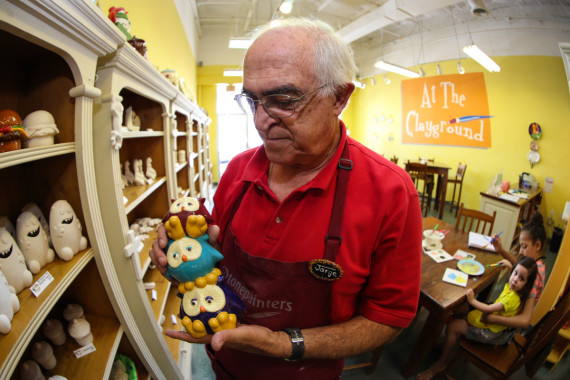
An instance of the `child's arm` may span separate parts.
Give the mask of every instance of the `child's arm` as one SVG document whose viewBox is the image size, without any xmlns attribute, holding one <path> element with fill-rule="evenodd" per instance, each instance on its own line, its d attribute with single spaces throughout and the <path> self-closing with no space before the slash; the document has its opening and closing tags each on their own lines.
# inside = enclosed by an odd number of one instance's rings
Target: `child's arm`
<svg viewBox="0 0 570 380">
<path fill-rule="evenodd" d="M 528 297 L 524 305 L 522 310 L 517 316 L 507 317 L 495 314 L 485 314 L 480 318 L 483 322 L 502 325 L 512 328 L 519 328 L 523 329 L 527 328 L 530 324 L 532 313 L 534 309 L 535 299 L 534 297 Z"/>
<path fill-rule="evenodd" d="M 502 242 L 501 237 L 497 236 L 492 243 L 494 247 L 496 252 L 498 253 L 504 258 L 514 265 L 516 262 L 516 257 L 502 246 Z"/>
<path fill-rule="evenodd" d="M 489 305 L 481 302 L 475 299 L 474 293 L 472 289 L 467 289 L 466 294 L 467 300 L 470 305 L 484 313 L 490 313 L 502 311 L 504 310 L 504 306 L 502 303 L 498 302 Z"/>
</svg>

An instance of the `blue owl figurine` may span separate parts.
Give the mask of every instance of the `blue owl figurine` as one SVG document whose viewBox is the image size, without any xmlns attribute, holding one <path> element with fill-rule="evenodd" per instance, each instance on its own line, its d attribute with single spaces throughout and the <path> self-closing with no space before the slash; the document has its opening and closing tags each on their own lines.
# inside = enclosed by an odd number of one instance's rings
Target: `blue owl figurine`
<svg viewBox="0 0 570 380">
<path fill-rule="evenodd" d="M 166 276 L 169 280 L 174 279 L 182 283 L 193 281 L 200 277 L 204 277 L 215 268 L 215 264 L 223 259 L 223 255 L 208 243 L 208 235 L 204 234 L 196 239 L 186 236 L 176 240 L 169 240 L 166 250 L 167 254 L 167 263 Z"/>
<path fill-rule="evenodd" d="M 203 277 L 198 278 L 192 282 L 181 283 L 178 288 L 178 295 L 181 299 L 180 312 L 180 316 L 182 323 L 186 330 L 192 337 L 197 338 L 223 330 L 235 328 L 245 309 L 245 305 L 237 295 L 226 285 L 219 269 L 216 268 L 210 273 Z"/>
</svg>

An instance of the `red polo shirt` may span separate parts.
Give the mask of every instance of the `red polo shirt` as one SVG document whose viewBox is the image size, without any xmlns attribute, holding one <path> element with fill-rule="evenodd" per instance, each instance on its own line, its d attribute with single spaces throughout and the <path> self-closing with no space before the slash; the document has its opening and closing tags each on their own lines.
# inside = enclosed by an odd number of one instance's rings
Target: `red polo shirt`
<svg viewBox="0 0 570 380">
<path fill-rule="evenodd" d="M 346 130 L 341 121 L 342 137 L 336 154 L 314 179 L 296 190 L 280 203 L 269 188 L 267 180 L 268 159 L 262 146 L 247 151 L 235 157 L 230 163 L 220 182 L 215 194 L 213 216 L 223 231 L 245 182 L 252 183 L 232 221 L 232 229 L 240 246 L 251 255 L 289 262 L 310 260 L 323 257 L 332 208 L 338 163 L 344 142 L 348 142 L 353 168 L 350 174 L 342 228 L 342 241 L 336 260 L 344 272 L 343 277 L 334 283 L 332 289 L 332 323 L 345 321 L 358 314 L 376 322 L 397 327 L 407 327 L 416 314 L 420 287 L 422 223 L 418 193 L 408 175 L 404 170 L 346 135 Z"/>
</svg>

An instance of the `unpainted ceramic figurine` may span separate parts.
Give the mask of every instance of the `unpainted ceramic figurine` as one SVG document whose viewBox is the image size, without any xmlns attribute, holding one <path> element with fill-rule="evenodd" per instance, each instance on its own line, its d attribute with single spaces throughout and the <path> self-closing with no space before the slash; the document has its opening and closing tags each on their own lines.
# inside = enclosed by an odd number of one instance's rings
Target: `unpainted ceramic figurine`
<svg viewBox="0 0 570 380">
<path fill-rule="evenodd" d="M 123 189 L 127 187 L 128 185 L 126 177 L 123 173 L 123 164 L 120 164 L 121 180 L 121 188 Z"/>
<path fill-rule="evenodd" d="M 118 96 L 113 96 L 110 103 L 110 107 L 112 118 L 111 145 L 113 149 L 117 150 L 122 147 L 122 143 L 123 137 L 121 131 L 123 112 L 124 108 L 122 104 L 122 97 Z"/>
<path fill-rule="evenodd" d="M 61 259 L 67 261 L 71 260 L 75 254 L 86 248 L 88 243 L 86 238 L 82 234 L 82 226 L 70 204 L 64 200 L 57 200 L 52 206 L 50 210 L 50 226 L 53 245 L 56 252 Z"/>
<path fill-rule="evenodd" d="M 235 328 L 238 320 L 245 309 L 245 304 L 241 300 L 224 282 L 220 270 L 216 268 L 213 272 L 192 282 L 181 283 L 178 288 L 178 296 L 182 298 L 180 309 L 180 315 L 182 319 L 182 323 L 189 334 L 195 338 L 199 338 L 209 334 L 213 334 L 222 330 L 231 329 Z"/>
<path fill-rule="evenodd" d="M 184 164 L 186 161 L 186 154 L 185 150 L 180 150 L 177 152 L 178 158 L 178 163 L 180 164 Z"/>
<path fill-rule="evenodd" d="M 75 319 L 85 319 L 84 312 L 84 310 L 82 306 L 78 304 L 69 304 L 64 308 L 63 313 L 64 319 L 68 321 L 69 322 L 73 321 Z"/>
<path fill-rule="evenodd" d="M 155 180 L 157 176 L 157 172 L 156 171 L 152 166 L 152 159 L 151 157 L 147 157 L 146 162 L 146 170 L 145 174 L 148 180 L 154 181 Z"/>
<path fill-rule="evenodd" d="M 0 227 L 2 227 L 6 229 L 15 239 L 16 236 L 16 230 L 13 224 L 9 218 L 5 216 L 0 216 Z"/>
<path fill-rule="evenodd" d="M 130 170 L 130 163 L 127 159 L 124 164 L 124 172 L 127 182 L 128 185 L 134 184 L 135 177 L 134 173 Z"/>
<path fill-rule="evenodd" d="M 143 164 L 142 159 L 135 159 L 133 162 L 134 174 L 135 178 L 134 181 L 135 185 L 141 186 L 145 184 L 146 182 L 146 178 L 143 172 Z"/>
<path fill-rule="evenodd" d="M 43 146 L 54 145 L 54 136 L 59 133 L 59 131 L 56 125 L 53 117 L 48 111 L 42 110 L 31 112 L 23 121 L 23 126 L 28 138 L 24 145 L 29 148 Z"/>
<path fill-rule="evenodd" d="M 20 305 L 19 300 L 13 288 L 9 286 L 8 282 L 2 272 L 0 272 L 0 333 L 5 334 L 9 333 L 11 329 L 11 322 L 15 313 L 19 311 Z"/>
<path fill-rule="evenodd" d="M 32 380 L 47 380 L 42 373 L 38 363 L 33 360 L 26 360 L 20 367 L 20 371 L 19 371 L 21 379 Z"/>
<path fill-rule="evenodd" d="M 42 267 L 54 260 L 55 255 L 53 250 L 49 246 L 47 235 L 36 216 L 31 211 L 23 211 L 17 219 L 16 228 L 17 239 L 18 245 L 24 256 L 28 267 L 33 274 L 39 273 Z"/>
<path fill-rule="evenodd" d="M 140 123 L 137 125 L 134 123 L 136 115 L 134 111 L 130 105 L 125 111 L 125 115 L 126 127 L 128 131 L 135 132 L 140 130 Z"/>
<path fill-rule="evenodd" d="M 66 340 L 66 335 L 64 331 L 62 323 L 56 319 L 49 319 L 44 323 L 43 330 L 44 335 L 56 346 L 60 346 L 64 344 Z"/>
<path fill-rule="evenodd" d="M 87 320 L 82 318 L 78 318 L 71 321 L 71 322 L 68 328 L 69 333 L 76 341 L 79 345 L 84 346 L 89 344 L 93 342 L 93 336 L 91 332 L 90 324 Z"/>
<path fill-rule="evenodd" d="M 32 285 L 33 279 L 33 275 L 28 269 L 26 265 L 25 259 L 13 236 L 4 228 L 0 227 L 0 268 L 2 272 L 7 280 L 9 285 L 13 288 L 16 294 L 20 293 L 23 289 Z"/>
<path fill-rule="evenodd" d="M 31 350 L 31 355 L 34 360 L 41 365 L 45 370 L 50 370 L 56 367 L 57 361 L 52 348 L 50 344 L 44 341 L 40 341 L 33 344 Z"/>
<path fill-rule="evenodd" d="M 52 245 L 49 226 L 47 218 L 45 216 L 40 208 L 36 203 L 32 202 L 30 202 L 23 206 L 21 211 L 29 211 L 33 213 L 38 219 L 43 228 L 47 235 L 49 245 L 52 246 Z"/>
</svg>

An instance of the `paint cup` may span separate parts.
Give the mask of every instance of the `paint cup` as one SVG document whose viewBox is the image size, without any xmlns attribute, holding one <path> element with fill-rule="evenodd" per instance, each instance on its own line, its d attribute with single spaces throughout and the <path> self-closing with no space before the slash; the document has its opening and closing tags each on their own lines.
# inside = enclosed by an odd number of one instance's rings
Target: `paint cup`
<svg viewBox="0 0 570 380">
<path fill-rule="evenodd" d="M 441 242 L 445 236 L 445 234 L 444 234 L 439 231 L 435 231 L 432 229 L 428 229 L 423 232 L 423 233 L 425 240 L 426 245 L 428 248 L 433 247 L 434 249 L 438 247 L 441 248 Z"/>
</svg>

